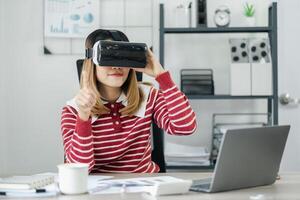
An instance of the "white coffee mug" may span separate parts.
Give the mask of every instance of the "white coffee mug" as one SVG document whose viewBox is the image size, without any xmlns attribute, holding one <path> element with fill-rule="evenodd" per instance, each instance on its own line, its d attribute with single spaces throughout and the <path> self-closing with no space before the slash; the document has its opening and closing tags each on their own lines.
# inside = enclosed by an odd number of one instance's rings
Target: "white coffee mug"
<svg viewBox="0 0 300 200">
<path fill-rule="evenodd" d="M 58 167 L 59 185 L 60 191 L 65 194 L 80 194 L 85 193 L 87 192 L 88 170 L 89 165 L 88 164 L 78 163 L 65 163 L 67 164 L 63 164 L 56 166 Z"/>
</svg>

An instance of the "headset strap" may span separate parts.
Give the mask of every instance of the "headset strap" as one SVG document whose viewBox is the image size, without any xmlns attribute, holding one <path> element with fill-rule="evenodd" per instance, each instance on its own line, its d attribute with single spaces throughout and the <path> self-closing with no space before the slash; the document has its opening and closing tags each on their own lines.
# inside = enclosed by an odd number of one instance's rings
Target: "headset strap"
<svg viewBox="0 0 300 200">
<path fill-rule="evenodd" d="M 113 39 L 113 40 L 118 41 L 122 41 L 122 37 L 121 37 L 119 32 L 114 30 L 111 30 L 109 31 Z"/>
<path fill-rule="evenodd" d="M 89 48 L 85 50 L 85 57 L 88 59 L 93 57 L 93 49 Z"/>
</svg>

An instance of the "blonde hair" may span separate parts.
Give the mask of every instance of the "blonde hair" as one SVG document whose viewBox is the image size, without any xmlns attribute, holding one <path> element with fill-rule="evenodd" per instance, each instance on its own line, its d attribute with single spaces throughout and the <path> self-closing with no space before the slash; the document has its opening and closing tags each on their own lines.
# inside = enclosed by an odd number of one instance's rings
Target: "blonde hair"
<svg viewBox="0 0 300 200">
<path fill-rule="evenodd" d="M 144 99 L 144 94 L 140 87 L 138 87 L 137 77 L 136 76 L 136 72 L 132 69 L 130 69 L 127 79 L 121 87 L 127 98 L 127 106 L 126 106 L 119 111 L 123 115 L 127 115 L 131 116 L 132 115 L 139 109 L 141 104 Z M 96 71 L 96 66 L 92 61 L 92 59 L 85 59 L 83 63 L 83 69 L 82 69 L 86 74 L 88 78 L 88 83 L 87 87 L 91 88 L 93 92 L 97 95 L 97 99 L 98 99 L 94 107 L 92 108 L 91 113 L 94 115 L 99 115 L 107 113 L 111 112 L 110 111 L 107 107 L 104 106 L 101 100 L 101 91 L 99 91 L 98 85 L 102 83 L 97 80 Z M 83 86 L 83 77 L 81 72 L 81 79 L 80 83 L 81 89 Z"/>
</svg>

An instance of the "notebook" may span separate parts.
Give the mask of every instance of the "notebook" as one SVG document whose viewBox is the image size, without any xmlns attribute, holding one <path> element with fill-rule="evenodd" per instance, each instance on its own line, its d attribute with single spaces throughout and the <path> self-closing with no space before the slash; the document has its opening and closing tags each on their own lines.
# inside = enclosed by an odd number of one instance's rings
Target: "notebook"
<svg viewBox="0 0 300 200">
<path fill-rule="evenodd" d="M 5 178 L 0 178 L 0 190 L 3 189 L 35 189 L 43 187 L 50 184 L 54 183 L 54 176 L 52 175 L 33 175 L 29 176 L 13 176 Z"/>
</svg>

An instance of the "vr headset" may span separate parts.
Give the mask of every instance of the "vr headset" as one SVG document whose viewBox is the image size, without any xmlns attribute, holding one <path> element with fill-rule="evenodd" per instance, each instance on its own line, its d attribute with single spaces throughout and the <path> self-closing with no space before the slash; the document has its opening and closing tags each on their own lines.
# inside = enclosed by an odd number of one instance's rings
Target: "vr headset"
<svg viewBox="0 0 300 200">
<path fill-rule="evenodd" d="M 124 67 L 143 68 L 146 66 L 147 62 L 146 56 L 147 52 L 147 45 L 144 43 L 132 43 L 127 40 L 126 36 L 119 31 L 114 31 L 104 30 L 111 34 L 114 41 L 106 40 L 99 40 L 94 44 L 92 49 L 86 49 L 86 58 L 92 58 L 93 63 L 100 66 L 109 66 Z M 127 41 L 123 41 L 126 39 Z"/>
</svg>

